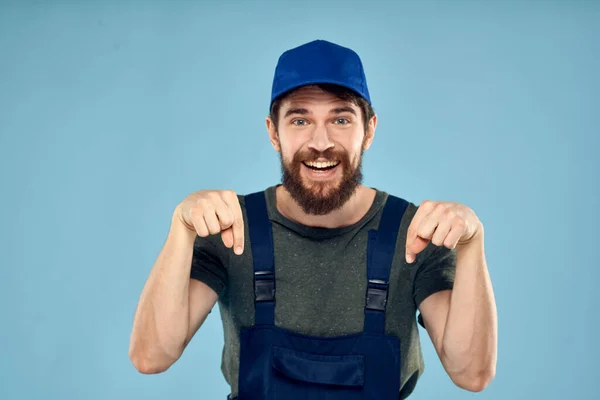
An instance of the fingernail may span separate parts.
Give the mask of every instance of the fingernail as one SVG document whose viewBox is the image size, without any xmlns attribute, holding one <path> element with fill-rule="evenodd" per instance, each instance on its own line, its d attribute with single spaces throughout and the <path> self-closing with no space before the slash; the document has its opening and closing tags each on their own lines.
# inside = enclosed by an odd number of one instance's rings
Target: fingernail
<svg viewBox="0 0 600 400">
<path fill-rule="evenodd" d="M 235 253 L 238 255 L 241 255 L 242 253 L 242 248 L 241 246 L 237 246 L 235 249 Z"/>
<path fill-rule="evenodd" d="M 414 262 L 415 257 L 413 256 L 415 255 L 410 254 L 406 254 L 406 259 L 408 263 L 410 263 Z"/>
</svg>

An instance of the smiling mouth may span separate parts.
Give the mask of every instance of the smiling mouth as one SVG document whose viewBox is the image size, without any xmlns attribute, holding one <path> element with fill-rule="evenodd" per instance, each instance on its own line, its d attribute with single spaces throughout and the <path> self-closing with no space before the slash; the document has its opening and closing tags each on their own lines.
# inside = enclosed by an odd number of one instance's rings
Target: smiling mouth
<svg viewBox="0 0 600 400">
<path fill-rule="evenodd" d="M 315 171 L 326 171 L 331 170 L 338 166 L 340 163 L 340 161 L 331 161 L 321 162 L 307 161 L 302 163 L 308 168 Z"/>
</svg>

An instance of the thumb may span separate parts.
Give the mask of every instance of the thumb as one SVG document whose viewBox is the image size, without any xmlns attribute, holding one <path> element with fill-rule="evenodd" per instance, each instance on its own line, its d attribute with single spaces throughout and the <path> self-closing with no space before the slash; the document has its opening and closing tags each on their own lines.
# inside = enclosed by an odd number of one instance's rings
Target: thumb
<svg viewBox="0 0 600 400">
<path fill-rule="evenodd" d="M 234 242 L 233 234 L 233 230 L 231 227 L 226 229 L 222 230 L 221 234 L 222 240 L 224 244 L 227 248 L 231 248 L 233 246 Z"/>
<path fill-rule="evenodd" d="M 427 246 L 429 244 L 429 240 L 416 236 L 411 243 L 407 241 L 406 250 L 406 260 L 408 263 L 412 263 L 416 260 L 416 255 L 423 251 Z"/>
</svg>

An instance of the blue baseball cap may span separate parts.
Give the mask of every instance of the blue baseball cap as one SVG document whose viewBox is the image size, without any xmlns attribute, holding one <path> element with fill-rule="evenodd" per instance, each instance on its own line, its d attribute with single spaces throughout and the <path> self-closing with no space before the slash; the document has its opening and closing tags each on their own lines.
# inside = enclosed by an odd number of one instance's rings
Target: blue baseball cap
<svg viewBox="0 0 600 400">
<path fill-rule="evenodd" d="M 316 40 L 283 52 L 279 59 L 275 71 L 272 88 L 271 99 L 271 106 L 275 99 L 289 91 L 302 86 L 321 83 L 334 84 L 353 90 L 371 104 L 366 78 L 361 60 L 357 53 L 350 49 L 324 40 Z"/>
</svg>

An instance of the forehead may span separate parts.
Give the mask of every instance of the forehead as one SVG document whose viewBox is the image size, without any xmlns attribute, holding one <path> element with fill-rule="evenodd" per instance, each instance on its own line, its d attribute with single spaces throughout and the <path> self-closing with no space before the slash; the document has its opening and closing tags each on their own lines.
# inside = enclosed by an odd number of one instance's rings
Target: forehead
<svg viewBox="0 0 600 400">
<path fill-rule="evenodd" d="M 350 106 L 358 111 L 359 109 L 357 105 L 350 101 L 345 101 L 340 99 L 335 95 L 325 91 L 316 86 L 306 86 L 296 90 L 288 95 L 283 101 L 281 105 L 281 110 L 299 107 L 310 109 L 312 107 L 329 107 Z"/>
</svg>

